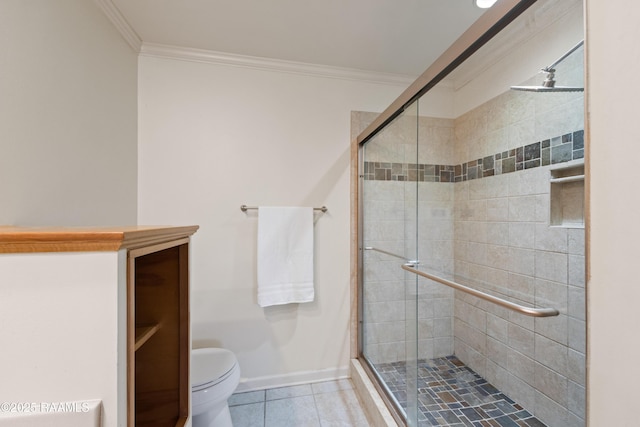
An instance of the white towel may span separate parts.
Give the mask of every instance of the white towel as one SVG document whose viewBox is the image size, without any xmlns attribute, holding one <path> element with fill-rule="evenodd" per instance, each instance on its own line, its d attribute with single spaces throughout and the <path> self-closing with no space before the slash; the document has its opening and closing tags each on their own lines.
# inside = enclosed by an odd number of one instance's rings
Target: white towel
<svg viewBox="0 0 640 427">
<path fill-rule="evenodd" d="M 292 303 L 300 303 L 313 301 L 314 297 L 313 270 L 313 207 L 258 207 L 258 247 L 257 251 L 258 304 L 262 307 Z"/>
</svg>

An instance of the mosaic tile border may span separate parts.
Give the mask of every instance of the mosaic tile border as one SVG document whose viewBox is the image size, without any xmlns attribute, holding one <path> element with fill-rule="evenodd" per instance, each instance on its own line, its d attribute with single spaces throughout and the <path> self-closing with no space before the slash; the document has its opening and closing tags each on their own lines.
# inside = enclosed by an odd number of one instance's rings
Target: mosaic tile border
<svg viewBox="0 0 640 427">
<path fill-rule="evenodd" d="M 434 426 L 512 427 L 546 427 L 543 423 L 526 410 L 465 365 L 455 355 L 447 357 L 418 361 L 418 396 L 419 418 L 418 423 L 419 427 Z M 377 364 L 375 367 L 401 406 L 406 407 L 406 367 L 404 362 Z"/>
<path fill-rule="evenodd" d="M 459 182 L 508 173 L 584 158 L 584 130 L 580 130 L 527 145 L 457 165 L 444 165 L 380 162 L 364 162 L 364 179 L 380 181 Z"/>
</svg>

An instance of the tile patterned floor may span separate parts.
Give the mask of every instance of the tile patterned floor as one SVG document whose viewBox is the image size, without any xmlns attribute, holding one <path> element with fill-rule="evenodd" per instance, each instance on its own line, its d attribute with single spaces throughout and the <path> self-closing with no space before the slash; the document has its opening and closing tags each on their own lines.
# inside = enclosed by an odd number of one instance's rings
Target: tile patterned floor
<svg viewBox="0 0 640 427">
<path fill-rule="evenodd" d="M 419 426 L 510 427 L 545 427 L 545 425 L 465 365 L 453 355 L 449 357 L 420 361 L 418 365 L 419 413 Z M 402 407 L 406 407 L 405 362 L 377 364 L 376 368 Z"/>
<path fill-rule="evenodd" d="M 229 400 L 230 411 L 234 427 L 367 427 L 369 423 L 349 379 L 277 388 L 252 392 L 236 393 Z"/>
</svg>

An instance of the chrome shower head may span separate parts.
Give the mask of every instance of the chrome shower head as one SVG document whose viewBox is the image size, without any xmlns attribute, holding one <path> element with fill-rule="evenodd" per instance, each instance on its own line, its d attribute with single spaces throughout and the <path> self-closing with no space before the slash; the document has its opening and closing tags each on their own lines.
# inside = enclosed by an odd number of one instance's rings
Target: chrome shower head
<svg viewBox="0 0 640 427">
<path fill-rule="evenodd" d="M 583 92 L 584 88 L 579 87 L 557 86 L 550 87 L 540 86 L 511 86 L 511 90 L 534 92 Z"/>
</svg>

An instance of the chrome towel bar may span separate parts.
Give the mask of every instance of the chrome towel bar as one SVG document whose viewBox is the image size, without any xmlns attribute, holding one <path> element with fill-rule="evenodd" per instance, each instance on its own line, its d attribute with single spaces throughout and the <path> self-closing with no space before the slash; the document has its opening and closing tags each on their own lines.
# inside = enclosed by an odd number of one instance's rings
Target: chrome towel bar
<svg viewBox="0 0 640 427">
<path fill-rule="evenodd" d="M 254 210 L 259 208 L 257 206 L 253 206 L 241 205 L 240 207 L 241 211 L 245 212 L 248 210 Z M 324 206 L 317 208 L 313 208 L 314 210 L 321 211 L 324 213 L 328 211 L 328 208 L 325 206 Z"/>
<path fill-rule="evenodd" d="M 413 264 L 410 263 L 402 265 L 402 269 L 411 272 L 420 276 L 434 281 L 477 297 L 519 313 L 533 317 L 550 317 L 559 315 L 559 311 L 552 308 L 539 308 L 539 309 L 523 306 L 483 292 L 471 288 L 446 279 L 423 272 L 414 268 Z"/>
</svg>

